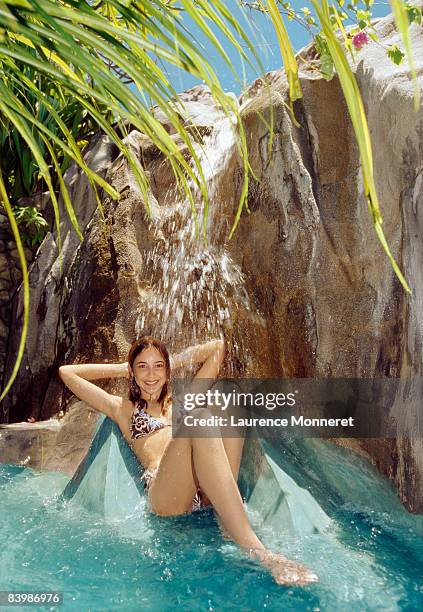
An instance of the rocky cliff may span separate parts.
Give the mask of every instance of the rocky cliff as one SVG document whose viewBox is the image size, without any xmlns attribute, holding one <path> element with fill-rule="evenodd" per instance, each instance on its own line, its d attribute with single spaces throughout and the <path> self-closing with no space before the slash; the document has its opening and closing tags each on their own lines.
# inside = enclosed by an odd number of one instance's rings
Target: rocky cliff
<svg viewBox="0 0 423 612">
<path fill-rule="evenodd" d="M 299 53 L 300 75 L 304 96 L 293 105 L 301 128 L 294 127 L 286 108 L 287 82 L 283 71 L 267 75 L 270 91 L 259 78 L 239 100 L 255 179 L 250 180 L 248 208 L 231 242 L 226 241 L 241 191 L 243 169 L 230 127 L 214 107 L 210 94 L 199 87 L 184 93 L 188 124 L 196 124 L 207 145 L 211 200 L 208 247 L 196 242 L 186 203 L 179 201 L 169 163 L 144 135 L 132 131 L 127 140 L 150 175 L 152 215 L 149 219 L 139 191 L 127 164 L 104 137 L 91 144 L 86 158 L 122 194 L 118 203 L 104 199 L 106 218 L 103 224 L 86 180 L 73 168 L 68 175 L 74 206 L 86 238 L 80 243 L 62 211 L 63 269 L 59 269 L 54 230 L 46 237 L 31 266 L 31 313 L 30 332 L 20 373 L 4 403 L 5 418 L 16 422 L 31 413 L 44 420 L 62 408 L 64 390 L 56 372 L 60 363 L 125 360 L 129 345 L 139 331 L 161 335 L 172 348 L 211 336 L 224 326 L 230 351 L 225 370 L 233 375 L 307 377 L 412 378 L 421 376 L 423 318 L 422 239 L 423 111 L 415 112 L 407 63 L 397 67 L 388 60 L 384 47 L 372 43 L 362 50 L 354 70 L 363 99 L 372 138 L 376 184 L 388 242 L 414 293 L 408 297 L 395 277 L 376 237 L 365 200 L 356 142 L 337 77 L 328 83 L 310 68 L 311 46 Z M 393 480 L 404 503 L 413 512 L 423 512 L 423 451 L 421 439 L 412 439 L 403 423 L 396 439 L 367 439 L 352 443 Z M 13 325 L 9 331 L 6 376 L 12 371 L 21 329 L 22 297 L 19 290 L 14 298 Z M 423 46 L 420 26 L 413 24 L 410 30 L 420 87 L 422 82 Z M 390 16 L 375 23 L 383 45 L 401 43 Z M 271 148 L 268 125 L 271 104 L 274 116 L 274 135 Z M 407 416 L 407 402 L 397 398 L 396 413 Z"/>
</svg>

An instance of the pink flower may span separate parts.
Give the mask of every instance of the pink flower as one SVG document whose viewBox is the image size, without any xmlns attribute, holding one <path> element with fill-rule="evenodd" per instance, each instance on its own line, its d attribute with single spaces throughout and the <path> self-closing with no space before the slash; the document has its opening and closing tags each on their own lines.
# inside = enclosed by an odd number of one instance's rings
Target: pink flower
<svg viewBox="0 0 423 612">
<path fill-rule="evenodd" d="M 363 31 L 361 31 L 354 35 L 352 39 L 352 43 L 357 50 L 359 50 L 366 44 L 370 41 L 369 36 Z"/>
</svg>

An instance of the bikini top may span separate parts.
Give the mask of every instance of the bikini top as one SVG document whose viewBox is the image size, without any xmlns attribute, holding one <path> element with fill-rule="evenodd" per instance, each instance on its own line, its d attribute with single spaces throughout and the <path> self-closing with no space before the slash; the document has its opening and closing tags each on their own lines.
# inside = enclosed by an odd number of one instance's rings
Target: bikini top
<svg viewBox="0 0 423 612">
<path fill-rule="evenodd" d="M 131 437 L 135 439 L 146 436 L 155 431 L 172 425 L 166 424 L 154 417 L 148 414 L 140 404 L 137 405 L 131 417 L 130 432 L 131 430 Z"/>
</svg>

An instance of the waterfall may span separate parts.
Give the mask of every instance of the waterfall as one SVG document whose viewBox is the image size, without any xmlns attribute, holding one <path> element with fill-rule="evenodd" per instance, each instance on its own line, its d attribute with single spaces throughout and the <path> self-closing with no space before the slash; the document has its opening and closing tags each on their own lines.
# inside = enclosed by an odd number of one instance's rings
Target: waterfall
<svg viewBox="0 0 423 612">
<path fill-rule="evenodd" d="M 148 321 L 153 328 L 150 332 L 166 342 L 192 344 L 220 336 L 225 325 L 230 325 L 231 319 L 238 309 L 252 311 L 248 294 L 245 289 L 244 276 L 239 266 L 234 262 L 223 244 L 221 223 L 218 213 L 221 206 L 219 199 L 221 177 L 229 159 L 236 154 L 236 127 L 231 117 L 225 117 L 218 122 L 211 133 L 205 137 L 203 145 L 195 144 L 196 150 L 208 188 L 209 206 L 207 221 L 207 245 L 202 239 L 202 220 L 205 206 L 199 187 L 192 180 L 190 185 L 193 195 L 198 221 L 198 233 L 189 200 L 179 198 L 176 187 L 168 192 L 159 216 L 151 228 L 156 242 L 154 247 L 143 254 L 143 281 L 148 286 L 147 299 L 142 299 L 136 325 L 136 336 L 143 335 Z M 246 357 L 240 354 L 240 348 L 236 341 L 231 347 L 236 362 Z"/>
</svg>

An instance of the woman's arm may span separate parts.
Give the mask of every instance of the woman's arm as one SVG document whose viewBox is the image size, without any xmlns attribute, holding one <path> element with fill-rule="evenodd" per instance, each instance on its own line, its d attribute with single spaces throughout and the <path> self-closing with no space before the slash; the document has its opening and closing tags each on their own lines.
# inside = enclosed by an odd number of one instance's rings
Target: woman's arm
<svg viewBox="0 0 423 612">
<path fill-rule="evenodd" d="M 216 378 L 223 361 L 225 352 L 224 341 L 220 339 L 216 339 L 205 343 L 193 346 L 174 356 L 172 356 L 171 363 L 172 368 L 175 369 L 187 365 L 191 365 L 197 363 L 203 364 L 195 378 L 208 378 L 212 379 Z"/>
<path fill-rule="evenodd" d="M 188 365 L 192 365 L 195 363 L 201 363 L 205 364 L 211 357 L 214 361 L 219 357 L 223 358 L 225 350 L 225 345 L 223 340 L 211 340 L 202 344 L 198 344 L 194 346 L 191 346 L 180 353 L 171 356 L 171 365 L 173 370 Z"/>
<path fill-rule="evenodd" d="M 59 376 L 68 388 L 80 399 L 99 411 L 105 414 L 110 418 L 116 421 L 122 407 L 123 398 L 109 393 L 89 381 L 102 378 L 113 378 L 128 377 L 128 364 L 126 362 L 118 364 L 79 364 L 65 365 L 58 368 Z"/>
</svg>

